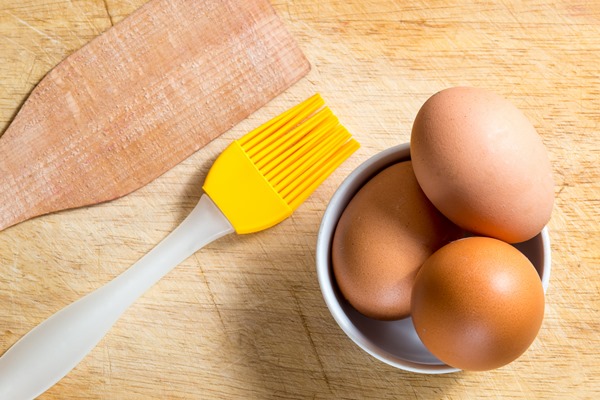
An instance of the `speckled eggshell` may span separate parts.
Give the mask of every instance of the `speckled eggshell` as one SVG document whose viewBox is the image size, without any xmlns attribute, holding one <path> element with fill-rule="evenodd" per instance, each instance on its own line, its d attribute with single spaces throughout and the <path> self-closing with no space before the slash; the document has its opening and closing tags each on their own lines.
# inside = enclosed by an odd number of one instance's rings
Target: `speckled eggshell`
<svg viewBox="0 0 600 400">
<path fill-rule="evenodd" d="M 531 263 L 521 252 L 503 241 L 486 237 L 470 237 L 450 243 L 438 250 L 424 263 L 416 278 L 412 294 L 412 319 L 418 335 L 428 350 L 446 364 L 460 369 L 477 371 L 494 369 L 510 363 L 527 350 L 537 335 L 542 323 L 544 312 L 544 294 L 540 277 Z"/>
<path fill-rule="evenodd" d="M 411 155 L 416 176 L 423 190 L 435 206 L 452 221 L 466 230 L 485 236 L 490 236 L 512 243 L 525 241 L 538 234 L 549 221 L 554 201 L 554 186 L 551 167 L 547 153 L 540 137 L 526 116 L 510 102 L 498 95 L 482 89 L 465 87 L 455 87 L 436 93 L 425 102 L 415 118 L 410 141 Z"/>
<path fill-rule="evenodd" d="M 375 319 L 386 320 L 400 319 L 409 316 L 412 285 L 419 267 L 438 248 L 461 235 L 462 231 L 436 210 L 423 193 L 416 180 L 410 160 L 388 167 L 367 182 L 352 199 L 342 214 L 335 231 L 332 246 L 332 261 L 335 278 L 342 293 L 352 306 L 364 315 Z"/>
</svg>

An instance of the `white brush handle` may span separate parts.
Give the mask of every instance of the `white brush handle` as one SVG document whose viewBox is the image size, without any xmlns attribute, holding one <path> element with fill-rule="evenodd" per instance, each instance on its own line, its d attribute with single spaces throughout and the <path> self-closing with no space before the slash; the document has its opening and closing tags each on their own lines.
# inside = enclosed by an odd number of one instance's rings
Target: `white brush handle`
<svg viewBox="0 0 600 400">
<path fill-rule="evenodd" d="M 203 194 L 198 204 L 184 221 L 168 236 L 134 265 L 110 282 L 58 312 L 32 330 L 9 349 L 0 359 L 0 399 L 23 400 L 33 399 L 48 389 L 62 378 L 82 360 L 98 343 L 122 314 L 136 299 L 177 265 L 205 245 L 233 231 L 233 227 L 208 196 Z"/>
</svg>

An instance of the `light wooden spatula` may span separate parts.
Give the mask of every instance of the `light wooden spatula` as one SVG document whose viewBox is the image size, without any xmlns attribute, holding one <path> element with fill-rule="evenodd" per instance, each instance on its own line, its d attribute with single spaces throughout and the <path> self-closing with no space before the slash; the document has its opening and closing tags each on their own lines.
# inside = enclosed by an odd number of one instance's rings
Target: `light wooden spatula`
<svg viewBox="0 0 600 400">
<path fill-rule="evenodd" d="M 127 194 L 151 181 L 236 124 L 297 81 L 309 71 L 310 65 L 267 0 L 152 0 L 137 11 L 68 57 L 47 74 L 36 87 L 0 139 L 0 230 L 30 218 L 51 212 L 108 201 Z"/>
</svg>

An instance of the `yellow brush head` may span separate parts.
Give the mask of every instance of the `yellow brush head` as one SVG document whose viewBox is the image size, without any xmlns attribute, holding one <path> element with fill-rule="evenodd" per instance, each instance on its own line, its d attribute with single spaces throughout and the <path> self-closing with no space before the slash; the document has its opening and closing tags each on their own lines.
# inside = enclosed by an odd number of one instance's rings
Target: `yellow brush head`
<svg viewBox="0 0 600 400">
<path fill-rule="evenodd" d="M 268 228 L 284 220 L 347 158 L 360 146 L 325 105 L 321 96 L 317 94 L 249 133 L 226 148 L 213 165 L 207 176 L 203 189 L 230 221 L 237 233 L 251 233 Z"/>
</svg>

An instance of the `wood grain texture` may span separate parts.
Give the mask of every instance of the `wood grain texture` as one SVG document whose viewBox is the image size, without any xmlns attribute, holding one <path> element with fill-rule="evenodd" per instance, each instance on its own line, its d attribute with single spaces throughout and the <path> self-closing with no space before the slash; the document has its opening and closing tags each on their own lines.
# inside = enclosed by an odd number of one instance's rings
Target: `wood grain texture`
<svg viewBox="0 0 600 400">
<path fill-rule="evenodd" d="M 36 218 L 0 232 L 0 351 L 4 350 L 44 318 L 123 271 L 176 226 L 199 198 L 201 182 L 215 156 L 232 140 L 318 90 L 363 147 L 318 189 L 292 218 L 270 230 L 251 236 L 232 236 L 221 239 L 187 260 L 135 304 L 87 359 L 40 399 L 149 399 L 302 398 L 529 399 L 595 399 L 600 397 L 600 314 L 600 167 L 600 62 L 600 6 L 597 1 L 480 1 L 272 0 L 273 5 L 314 67 L 304 80 L 192 156 L 140 190 L 112 202 Z M 493 90 L 509 98 L 532 120 L 549 151 L 556 179 L 556 204 L 549 227 L 553 262 L 544 323 L 535 344 L 517 361 L 496 371 L 429 376 L 407 373 L 382 364 L 356 347 L 333 321 L 321 297 L 315 272 L 314 255 L 319 220 L 335 188 L 354 167 L 376 152 L 409 140 L 412 121 L 420 105 L 434 92 L 453 85 L 475 85 Z M 6 127 L 26 95 L 48 70 L 77 48 L 142 5 L 143 0 L 72 1 L 0 0 L 0 125 Z"/>
<path fill-rule="evenodd" d="M 0 229 L 37 215 L 111 200 L 129 193 L 148 183 L 239 122 L 304 76 L 311 67 L 267 0 L 231 1 L 154 0 L 68 57 L 49 72 L 35 88 L 0 139 Z"/>
</svg>

